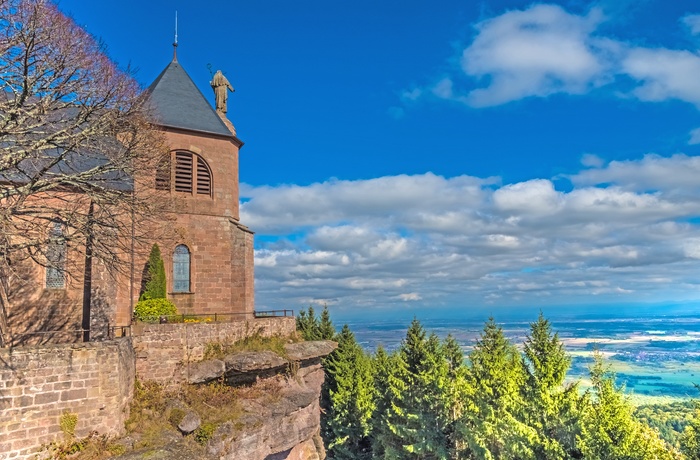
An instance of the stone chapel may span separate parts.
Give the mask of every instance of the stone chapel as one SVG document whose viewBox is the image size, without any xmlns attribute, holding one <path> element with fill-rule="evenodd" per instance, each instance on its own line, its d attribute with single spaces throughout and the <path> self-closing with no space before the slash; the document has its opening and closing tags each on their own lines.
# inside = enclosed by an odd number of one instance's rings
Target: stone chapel
<svg viewBox="0 0 700 460">
<path fill-rule="evenodd" d="M 254 316 L 253 232 L 239 221 L 239 152 L 243 143 L 236 135 L 234 126 L 226 117 L 226 92 L 233 89 L 219 71 L 211 81 L 216 94 L 216 109 L 209 103 L 215 96 L 205 97 L 178 61 L 176 52 L 172 60 L 146 90 L 156 117 L 154 128 L 163 132 L 170 153 L 160 164 L 151 183 L 154 190 L 169 203 L 168 212 L 160 225 L 168 231 L 152 231 L 153 241 L 161 248 L 167 279 L 167 296 L 182 314 L 230 314 L 241 319 Z M 16 345 L 60 341 L 95 340 L 114 334 L 114 326 L 130 326 L 134 307 L 139 298 L 147 254 L 136 254 L 132 249 L 130 274 L 111 275 L 98 264 L 82 277 L 69 280 L 49 268 L 33 267 L 22 288 L 16 291 L 8 321 Z M 150 236 L 150 230 L 144 223 L 134 221 L 133 226 Z M 215 87 L 223 78 L 226 88 Z"/>
<path fill-rule="evenodd" d="M 166 269 L 168 296 L 182 313 L 253 313 L 254 303 L 253 278 L 253 233 L 239 220 L 239 151 L 243 143 L 237 136 L 233 125 L 226 117 L 226 103 L 217 100 L 217 111 L 213 108 L 177 60 L 177 54 L 147 90 L 158 117 L 158 127 L 164 131 L 171 156 L 159 169 L 154 182 L 154 188 L 170 194 L 174 210 L 172 224 L 176 236 L 172 242 L 160 243 Z"/>
</svg>

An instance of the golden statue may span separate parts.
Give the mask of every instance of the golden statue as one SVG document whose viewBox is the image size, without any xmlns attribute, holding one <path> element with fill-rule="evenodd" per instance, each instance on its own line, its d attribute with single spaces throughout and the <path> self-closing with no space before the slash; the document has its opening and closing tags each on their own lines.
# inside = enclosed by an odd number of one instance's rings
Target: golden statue
<svg viewBox="0 0 700 460">
<path fill-rule="evenodd" d="M 214 91 L 215 95 L 215 102 L 217 111 L 225 114 L 227 111 L 227 105 L 228 89 L 232 92 L 235 91 L 227 79 L 220 70 L 216 71 L 210 84 Z"/>
</svg>

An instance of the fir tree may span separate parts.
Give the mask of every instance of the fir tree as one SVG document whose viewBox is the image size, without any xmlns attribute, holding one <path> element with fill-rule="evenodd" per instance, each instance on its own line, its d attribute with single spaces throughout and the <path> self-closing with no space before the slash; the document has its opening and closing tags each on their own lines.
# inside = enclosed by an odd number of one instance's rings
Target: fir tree
<svg viewBox="0 0 700 460">
<path fill-rule="evenodd" d="M 421 324 L 414 319 L 397 354 L 388 377 L 387 400 L 382 403 L 386 411 L 382 416 L 382 424 L 379 428 L 379 445 L 374 450 L 383 450 L 385 459 L 449 459 L 449 448 L 447 439 L 449 416 L 447 381 L 448 377 L 448 366 L 442 352 L 439 340 L 433 335 L 428 338 Z"/>
<path fill-rule="evenodd" d="M 681 459 L 680 454 L 660 439 L 657 432 L 637 421 L 633 416 L 633 408 L 624 395 L 623 388 L 616 386 L 613 373 L 604 365 L 601 355 L 596 352 L 595 361 L 590 374 L 593 387 L 593 397 L 583 415 L 578 443 L 581 451 L 586 459 L 605 460 L 670 460 Z"/>
<path fill-rule="evenodd" d="M 350 330 L 346 324 L 337 336 L 338 347 L 325 361 L 326 378 L 322 392 L 322 433 L 329 457 L 334 459 L 352 460 L 371 459 L 372 455 L 369 436 L 371 428 L 371 418 L 375 407 L 374 384 L 371 361 L 356 341 Z"/>
<path fill-rule="evenodd" d="M 522 413 L 524 422 L 539 433 L 539 437 L 534 448 L 536 458 L 544 460 L 565 459 L 571 456 L 575 457 L 580 454 L 575 445 L 577 433 L 580 401 L 577 384 L 563 385 L 571 361 L 564 351 L 563 343 L 559 339 L 558 334 L 553 334 L 550 324 L 540 311 L 539 320 L 530 324 L 531 332 L 526 338 L 524 346 L 524 367 L 526 378 L 522 393 L 527 406 Z"/>
<path fill-rule="evenodd" d="M 140 297 L 140 300 L 147 300 L 161 298 L 166 298 L 166 278 L 163 259 L 158 245 L 154 244 L 152 247 L 147 264 L 147 272 L 145 286 L 144 290 Z"/>
<path fill-rule="evenodd" d="M 307 311 L 303 310 L 300 311 L 296 318 L 296 326 L 297 330 L 301 335 L 304 340 L 320 340 L 320 327 L 319 320 L 312 306 L 309 306 Z"/>
<path fill-rule="evenodd" d="M 471 387 L 471 410 L 466 411 L 459 424 L 459 436 L 468 448 L 471 456 L 477 459 L 528 459 L 535 458 L 531 448 L 537 436 L 535 430 L 520 421 L 518 416 L 523 406 L 520 389 L 525 380 L 519 353 L 515 347 L 506 339 L 501 328 L 496 324 L 493 318 L 489 318 L 479 339 L 469 356 L 470 366 L 468 373 L 468 380 Z"/>
<path fill-rule="evenodd" d="M 330 318 L 330 314 L 328 310 L 327 305 L 324 305 L 318 324 L 318 330 L 317 335 L 319 340 L 333 340 L 336 334 L 335 328 Z"/>
<path fill-rule="evenodd" d="M 371 432 L 370 436 L 373 458 L 385 458 L 384 446 L 385 442 L 383 438 L 385 423 L 385 417 L 391 403 L 389 384 L 390 377 L 394 364 L 395 355 L 388 355 L 383 347 L 380 343 L 375 353 L 372 364 L 374 375 L 375 401 L 375 409 L 372 415 L 371 422 Z"/>
<path fill-rule="evenodd" d="M 688 460 L 700 460 L 700 401 L 694 399 L 693 403 L 695 407 L 692 417 L 683 432 L 680 438 L 680 444 L 681 450 Z M 696 385 L 696 388 L 700 390 L 700 386 Z"/>
</svg>

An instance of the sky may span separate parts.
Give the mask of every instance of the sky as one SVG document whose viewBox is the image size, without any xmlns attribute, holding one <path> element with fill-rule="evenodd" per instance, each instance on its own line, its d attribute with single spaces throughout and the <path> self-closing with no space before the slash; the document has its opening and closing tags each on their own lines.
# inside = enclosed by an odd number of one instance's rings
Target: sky
<svg viewBox="0 0 700 460">
<path fill-rule="evenodd" d="M 210 74 L 220 68 L 237 90 L 229 98 L 229 117 L 245 145 L 240 153 L 241 221 L 255 231 L 256 308 L 302 308 L 312 304 L 358 314 L 385 309 L 465 311 L 527 307 L 651 305 L 700 305 L 700 3 L 688 0 L 623 0 L 534 2 L 513 0 L 454 1 L 370 0 L 260 0 L 255 2 L 164 0 L 60 0 L 59 7 L 106 44 L 109 55 L 146 87 L 172 59 L 176 9 L 178 16 L 178 60 L 208 98 Z"/>
</svg>

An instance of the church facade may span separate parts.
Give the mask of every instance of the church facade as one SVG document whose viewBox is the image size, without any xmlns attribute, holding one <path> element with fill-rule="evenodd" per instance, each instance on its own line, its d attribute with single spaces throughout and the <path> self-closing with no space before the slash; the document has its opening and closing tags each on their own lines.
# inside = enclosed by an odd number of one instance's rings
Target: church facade
<svg viewBox="0 0 700 460">
<path fill-rule="evenodd" d="M 166 268 L 168 295 L 182 313 L 252 313 L 254 306 L 253 275 L 253 233 L 239 221 L 239 151 L 243 144 L 236 136 L 234 127 L 226 117 L 226 103 L 221 101 L 221 92 L 228 89 L 216 87 L 218 109 L 214 110 L 175 57 L 147 90 L 158 116 L 157 125 L 164 131 L 171 155 L 159 169 L 154 182 L 155 188 L 170 196 L 172 233 L 168 241 L 160 244 Z"/>
<path fill-rule="evenodd" d="M 157 242 L 163 256 L 167 281 L 167 296 L 182 314 L 232 314 L 240 319 L 254 315 L 253 232 L 239 221 L 239 152 L 243 144 L 226 115 L 226 92 L 233 89 L 223 75 L 216 73 L 220 80 L 212 79 L 217 109 L 213 107 L 173 55 L 173 59 L 146 90 L 156 118 L 154 128 L 162 132 L 169 150 L 150 182 L 153 189 L 145 191 L 136 189 L 132 192 L 156 194 L 167 204 L 165 213 L 155 229 L 151 223 L 133 222 L 134 231 L 145 236 L 147 246 Z M 69 276 L 47 267 L 36 266 L 27 270 L 25 281 L 14 293 L 7 319 L 16 345 L 58 341 L 78 341 L 86 338 L 85 329 L 89 329 L 90 340 L 109 336 L 111 328 L 131 325 L 134 307 L 140 295 L 148 250 L 131 250 L 130 272 L 111 273 L 95 261 L 89 271 L 81 258 L 71 255 L 71 247 L 56 247 L 55 252 L 67 262 L 78 266 Z"/>
</svg>

